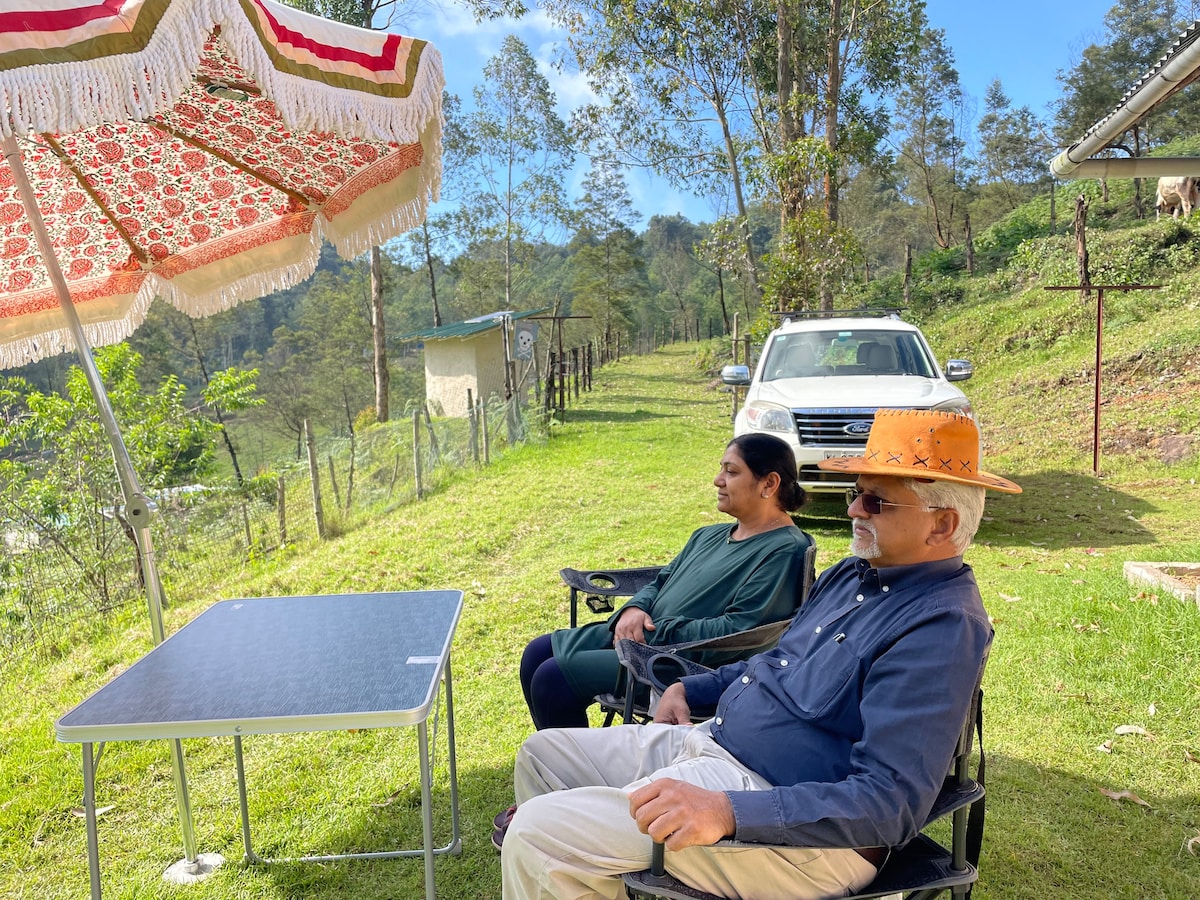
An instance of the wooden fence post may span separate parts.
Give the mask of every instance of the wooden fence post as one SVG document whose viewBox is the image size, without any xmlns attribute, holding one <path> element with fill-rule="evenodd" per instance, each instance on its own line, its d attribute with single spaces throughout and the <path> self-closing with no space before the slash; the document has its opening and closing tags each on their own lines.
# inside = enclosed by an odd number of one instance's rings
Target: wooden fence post
<svg viewBox="0 0 1200 900">
<path fill-rule="evenodd" d="M 419 450 L 420 437 L 421 413 L 419 409 L 414 409 L 412 415 L 413 452 L 415 489 L 417 500 L 422 499 L 423 493 L 420 448 Z"/>
<path fill-rule="evenodd" d="M 478 401 L 480 425 L 482 436 L 484 465 L 490 465 L 490 439 L 487 416 L 487 404 L 482 399 Z"/>
<path fill-rule="evenodd" d="M 479 463 L 479 448 L 478 419 L 471 389 L 467 389 L 467 401 L 469 432 L 469 447 L 471 458 L 477 467 Z"/>
<path fill-rule="evenodd" d="M 738 365 L 739 361 L 739 343 L 740 313 L 735 311 L 733 319 L 733 328 L 731 341 L 732 355 L 732 365 Z M 733 385 L 731 391 L 732 397 L 731 416 L 731 420 L 735 419 L 739 408 L 739 388 Z"/>
<path fill-rule="evenodd" d="M 241 503 L 241 509 L 246 542 L 246 547 L 247 559 L 251 555 L 253 540 L 248 510 L 248 503 L 243 496 Z"/>
<path fill-rule="evenodd" d="M 279 534 L 280 547 L 286 546 L 287 541 L 286 510 L 286 500 L 285 479 L 281 474 L 277 480 L 277 503 Z"/>
<path fill-rule="evenodd" d="M 413 409 L 413 478 L 416 488 L 416 499 L 420 499 L 424 494 L 424 488 L 421 484 L 421 409 Z"/>
<path fill-rule="evenodd" d="M 315 439 L 312 432 L 310 419 L 305 418 L 303 422 L 304 437 L 307 450 L 310 478 L 312 489 L 314 516 L 318 538 L 322 540 L 325 539 L 326 533 L 323 516 L 319 467 L 316 456 Z"/>
<path fill-rule="evenodd" d="M 337 479 L 333 453 L 327 454 L 327 462 L 329 470 L 332 489 L 335 497 L 335 508 L 340 509 L 342 505 L 340 488 Z"/>
</svg>

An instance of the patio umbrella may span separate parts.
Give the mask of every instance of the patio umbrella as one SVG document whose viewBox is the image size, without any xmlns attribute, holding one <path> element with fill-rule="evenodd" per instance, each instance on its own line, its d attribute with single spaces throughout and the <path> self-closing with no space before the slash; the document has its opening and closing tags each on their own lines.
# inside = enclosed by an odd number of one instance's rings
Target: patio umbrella
<svg viewBox="0 0 1200 900">
<path fill-rule="evenodd" d="M 419 224 L 440 186 L 443 71 L 438 51 L 422 40 L 341 25 L 265 0 L 0 0 L 0 246 L 0 369 L 75 349 L 99 408 L 142 561 L 154 641 L 163 640 L 162 592 L 149 531 L 149 510 L 88 348 L 122 340 L 141 322 L 155 296 L 192 316 L 203 316 L 299 282 L 313 273 L 323 238 L 351 258 Z M 183 819 L 187 796 L 177 742 L 177 789 Z M 186 859 L 197 857 L 185 824 Z"/>
</svg>

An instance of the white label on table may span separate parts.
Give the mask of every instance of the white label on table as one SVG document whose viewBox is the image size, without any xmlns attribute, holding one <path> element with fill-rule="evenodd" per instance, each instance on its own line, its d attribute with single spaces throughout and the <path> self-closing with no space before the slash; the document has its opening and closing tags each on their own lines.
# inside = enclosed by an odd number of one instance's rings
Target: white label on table
<svg viewBox="0 0 1200 900">
<path fill-rule="evenodd" d="M 435 665 L 440 661 L 440 657 L 434 656 L 409 656 L 406 661 L 407 664 L 422 664 Z"/>
</svg>

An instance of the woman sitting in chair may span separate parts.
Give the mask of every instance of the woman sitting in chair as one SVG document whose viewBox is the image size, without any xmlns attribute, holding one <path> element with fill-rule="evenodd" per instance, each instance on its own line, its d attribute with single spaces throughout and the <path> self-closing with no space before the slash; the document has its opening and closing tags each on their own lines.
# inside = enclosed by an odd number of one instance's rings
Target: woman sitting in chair
<svg viewBox="0 0 1200 900">
<path fill-rule="evenodd" d="M 676 558 L 606 621 L 540 636 L 527 645 L 520 664 L 521 685 L 536 728 L 588 726 L 587 708 L 598 694 L 614 691 L 620 670 L 613 642 L 622 638 L 658 645 L 718 637 L 789 617 L 795 612 L 809 540 L 788 515 L 804 503 L 805 493 L 798 483 L 795 456 L 786 442 L 768 435 L 748 434 L 735 438 L 728 444 L 715 479 L 718 510 L 736 518 L 736 524 L 716 524 L 697 529 Z M 730 659 L 702 653 L 696 661 L 712 666 Z"/>
</svg>

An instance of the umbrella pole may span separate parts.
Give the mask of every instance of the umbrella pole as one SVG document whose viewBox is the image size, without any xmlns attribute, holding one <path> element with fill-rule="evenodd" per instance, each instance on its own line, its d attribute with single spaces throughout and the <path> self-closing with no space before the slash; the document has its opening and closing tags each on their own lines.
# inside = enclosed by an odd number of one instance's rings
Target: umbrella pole
<svg viewBox="0 0 1200 900">
<path fill-rule="evenodd" d="M 165 639 L 162 611 L 164 600 L 149 528 L 150 504 L 142 491 L 79 319 L 26 173 L 15 136 L 5 135 L 0 143 L 12 172 L 50 278 L 67 321 L 85 377 L 97 404 L 102 424 L 110 444 L 125 503 L 125 518 L 133 529 L 142 567 L 142 573 L 149 609 L 153 639 L 156 645 Z M 183 836 L 185 863 L 196 866 L 198 859 L 181 742 L 177 739 L 173 741 L 172 758 L 176 797 Z"/>
</svg>

